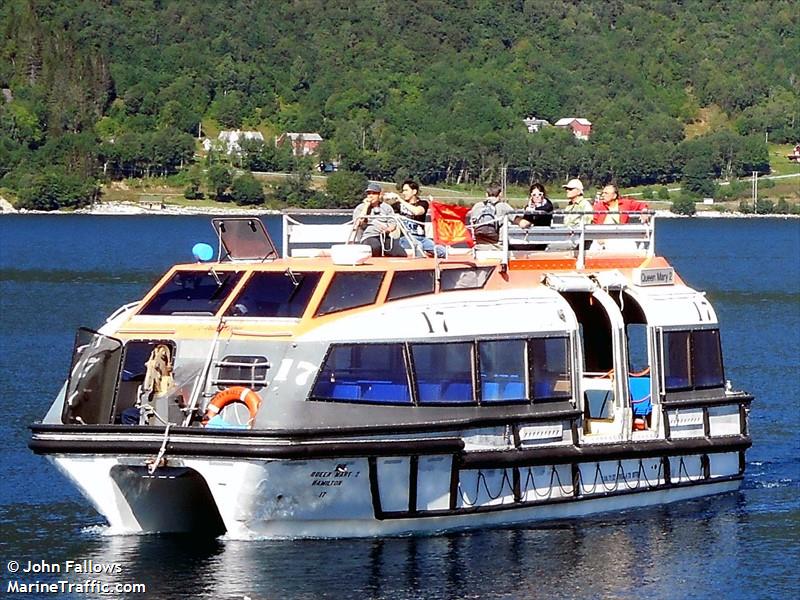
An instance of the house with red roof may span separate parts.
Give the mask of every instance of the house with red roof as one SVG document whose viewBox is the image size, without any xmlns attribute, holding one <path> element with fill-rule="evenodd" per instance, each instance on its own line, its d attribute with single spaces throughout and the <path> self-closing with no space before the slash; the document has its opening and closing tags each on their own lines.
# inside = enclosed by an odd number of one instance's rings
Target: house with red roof
<svg viewBox="0 0 800 600">
<path fill-rule="evenodd" d="M 560 127 L 570 129 L 575 137 L 582 140 L 588 140 L 591 133 L 592 123 L 586 119 L 574 117 L 560 118 L 555 124 L 556 127 Z"/>
</svg>

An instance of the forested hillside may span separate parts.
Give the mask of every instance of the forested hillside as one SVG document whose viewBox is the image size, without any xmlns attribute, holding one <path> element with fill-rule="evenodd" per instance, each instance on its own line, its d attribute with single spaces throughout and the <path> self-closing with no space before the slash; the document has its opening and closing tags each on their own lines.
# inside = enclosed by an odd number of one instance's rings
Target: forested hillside
<svg viewBox="0 0 800 600">
<path fill-rule="evenodd" d="M 800 12 L 795 1 L 526 0 L 503 2 L 488 0 L 304 0 L 264 2 L 253 0 L 6 0 L 0 6 L 0 185 L 20 192 L 44 185 L 55 205 L 81 204 L 100 179 L 167 174 L 192 167 L 200 123 L 205 134 L 232 128 L 260 129 L 268 141 L 283 131 L 318 132 L 324 137 L 323 158 L 339 158 L 342 168 L 393 181 L 411 175 L 427 183 L 490 180 L 506 165 L 511 181 L 560 180 L 569 176 L 632 185 L 726 177 L 767 168 L 766 134 L 773 142 L 800 142 Z M 529 115 L 540 118 L 583 117 L 594 123 L 592 137 L 585 143 L 554 127 L 530 135 L 521 121 Z M 307 168 L 266 144 L 249 145 L 241 166 L 257 169 Z M 225 160 L 211 153 L 210 162 Z"/>
</svg>

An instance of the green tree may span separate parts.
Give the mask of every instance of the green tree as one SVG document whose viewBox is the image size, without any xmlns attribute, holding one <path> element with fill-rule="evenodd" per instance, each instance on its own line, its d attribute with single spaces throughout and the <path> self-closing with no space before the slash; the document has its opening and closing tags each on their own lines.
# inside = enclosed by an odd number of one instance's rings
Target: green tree
<svg viewBox="0 0 800 600">
<path fill-rule="evenodd" d="M 219 201 L 226 199 L 226 193 L 232 182 L 232 174 L 226 165 L 216 163 L 209 166 L 206 176 L 209 188 L 213 190 L 215 199 Z"/>
<path fill-rule="evenodd" d="M 658 189 L 657 195 L 658 199 L 663 200 L 667 200 L 670 198 L 670 194 L 668 188 L 665 186 L 663 186 Z"/>
<path fill-rule="evenodd" d="M 273 198 L 290 206 L 297 207 L 305 207 L 316 195 L 310 186 L 311 180 L 311 175 L 309 171 L 302 171 L 288 175 L 284 181 L 276 185 L 273 190 Z"/>
<path fill-rule="evenodd" d="M 696 213 L 695 200 L 688 196 L 682 196 L 672 201 L 671 212 L 677 214 L 691 216 Z"/>
<path fill-rule="evenodd" d="M 716 190 L 716 185 L 713 178 L 714 174 L 711 160 L 708 156 L 700 155 L 689 160 L 683 168 L 683 186 L 687 192 L 703 197 L 714 197 Z"/>
<path fill-rule="evenodd" d="M 330 175 L 327 180 L 326 185 L 326 189 L 327 205 L 331 208 L 354 208 L 363 197 L 368 180 L 363 174 L 355 172 L 340 170 Z"/>
<path fill-rule="evenodd" d="M 245 172 L 233 180 L 231 187 L 231 196 L 237 205 L 250 205 L 263 204 L 265 198 L 263 189 L 260 182 L 249 172 Z"/>
<path fill-rule="evenodd" d="M 198 165 L 193 165 L 188 171 L 186 175 L 188 182 L 186 187 L 184 190 L 184 197 L 191 200 L 202 199 L 204 195 L 200 189 L 202 181 L 202 173 Z"/>
<path fill-rule="evenodd" d="M 62 167 L 51 167 L 39 173 L 22 178 L 17 204 L 19 208 L 50 211 L 65 208 L 78 208 L 90 204 L 97 196 L 99 189 L 94 180 L 66 172 Z"/>
<path fill-rule="evenodd" d="M 780 197 L 773 211 L 777 214 L 791 214 L 791 206 L 784 197 Z"/>
<path fill-rule="evenodd" d="M 756 214 L 773 214 L 775 207 L 774 202 L 768 199 L 764 198 L 759 198 L 756 203 L 756 208 L 755 210 Z"/>
</svg>

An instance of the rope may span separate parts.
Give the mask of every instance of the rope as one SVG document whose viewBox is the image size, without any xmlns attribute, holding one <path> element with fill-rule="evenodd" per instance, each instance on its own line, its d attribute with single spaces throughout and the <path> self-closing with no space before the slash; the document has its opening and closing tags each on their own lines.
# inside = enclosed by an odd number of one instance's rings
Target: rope
<svg viewBox="0 0 800 600">
<path fill-rule="evenodd" d="M 169 434 L 171 423 L 167 423 L 165 429 L 163 441 L 158 453 L 154 460 L 148 463 L 148 472 L 151 476 L 159 466 L 162 466 L 162 462 L 164 458 L 166 451 L 167 445 L 169 438 Z"/>
<path fill-rule="evenodd" d="M 551 469 L 549 486 L 545 492 L 540 495 L 537 490 L 534 476 L 530 466 L 528 469 L 528 474 L 524 483 L 525 493 L 532 489 L 535 497 L 542 499 L 549 498 L 552 494 L 554 480 L 556 480 L 560 491 L 564 495 L 572 495 L 574 492 L 574 485 L 569 490 L 562 484 L 558 470 L 554 464 Z M 532 485 L 532 487 L 528 486 L 529 481 Z"/>
<path fill-rule="evenodd" d="M 470 501 L 468 497 L 464 495 L 464 492 L 462 488 L 461 481 L 459 481 L 459 491 L 463 504 L 469 506 L 474 506 L 477 504 L 479 496 L 479 489 L 482 482 L 489 500 L 495 500 L 501 497 L 508 482 L 509 489 L 513 490 L 513 484 L 508 478 L 508 469 L 503 469 L 503 476 L 500 488 L 497 494 L 493 496 L 488 488 L 488 484 L 482 470 L 478 470 L 478 475 L 476 483 L 475 497 L 475 501 Z"/>
<path fill-rule="evenodd" d="M 696 482 L 702 480 L 704 477 L 702 471 L 696 479 L 692 479 L 692 478 L 689 474 L 684 461 L 684 457 L 682 455 L 680 458 L 679 468 L 678 470 L 679 476 L 682 471 L 686 478 L 690 482 Z"/>
</svg>

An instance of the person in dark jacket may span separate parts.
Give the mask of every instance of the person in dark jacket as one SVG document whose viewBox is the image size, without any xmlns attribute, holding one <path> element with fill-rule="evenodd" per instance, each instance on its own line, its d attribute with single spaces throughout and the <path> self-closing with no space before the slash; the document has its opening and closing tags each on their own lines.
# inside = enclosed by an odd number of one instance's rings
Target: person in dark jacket
<svg viewBox="0 0 800 600">
<path fill-rule="evenodd" d="M 518 220 L 517 224 L 523 228 L 527 228 L 531 226 L 550 226 L 553 219 L 553 212 L 554 208 L 552 203 L 547 196 L 546 190 L 543 184 L 537 182 L 530 185 L 528 203 L 525 208 L 523 216 Z"/>
</svg>

